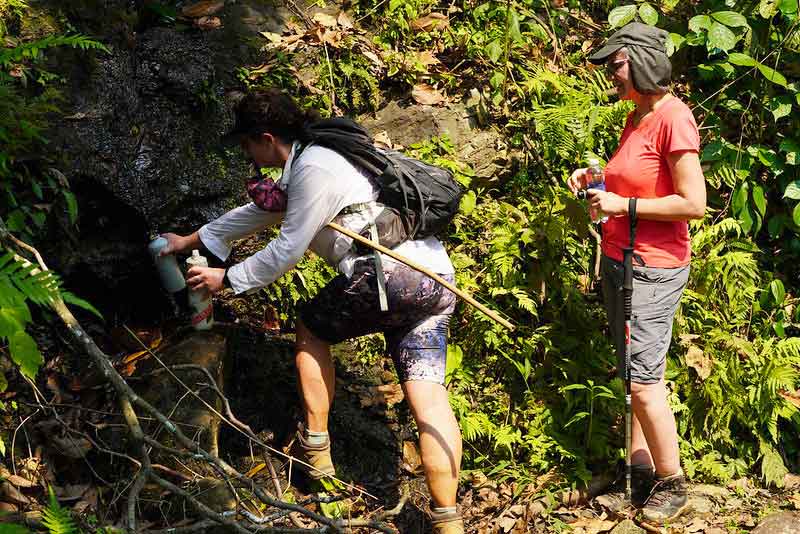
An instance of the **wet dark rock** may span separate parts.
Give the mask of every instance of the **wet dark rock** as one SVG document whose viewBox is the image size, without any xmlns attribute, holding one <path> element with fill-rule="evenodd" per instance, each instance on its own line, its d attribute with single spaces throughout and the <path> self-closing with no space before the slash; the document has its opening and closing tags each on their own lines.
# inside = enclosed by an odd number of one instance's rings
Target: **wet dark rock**
<svg viewBox="0 0 800 534">
<path fill-rule="evenodd" d="M 58 167 L 67 176 L 79 203 L 78 231 L 55 229 L 43 248 L 52 265 L 65 277 L 68 287 L 100 308 L 123 318 L 158 319 L 174 311 L 161 289 L 145 250 L 150 234 L 159 232 L 189 233 L 244 200 L 243 178 L 247 175 L 246 163 L 237 152 L 221 149 L 218 137 L 231 126 L 231 101 L 225 94 L 238 86 L 236 67 L 253 63 L 263 39 L 257 32 L 278 30 L 287 12 L 266 1 L 251 0 L 228 5 L 221 13 L 222 29 L 203 32 L 181 22 L 166 27 L 150 16 L 146 6 L 124 0 L 69 0 L 51 4 L 54 15 L 64 17 L 109 46 L 110 52 L 75 53 L 67 50 L 59 61 L 58 70 L 68 74 L 69 87 L 64 90 L 66 116 L 50 134 L 53 148 L 64 162 Z"/>
</svg>

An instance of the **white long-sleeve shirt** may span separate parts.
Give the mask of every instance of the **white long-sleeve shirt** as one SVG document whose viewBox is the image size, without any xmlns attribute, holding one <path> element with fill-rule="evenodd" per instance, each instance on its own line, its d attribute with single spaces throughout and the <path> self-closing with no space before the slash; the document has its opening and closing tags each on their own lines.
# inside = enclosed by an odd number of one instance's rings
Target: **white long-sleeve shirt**
<svg viewBox="0 0 800 534">
<path fill-rule="evenodd" d="M 199 229 L 200 240 L 213 254 L 224 260 L 229 256 L 233 241 L 255 233 L 283 221 L 279 236 L 254 255 L 228 269 L 228 278 L 236 294 L 254 290 L 269 285 L 297 264 L 307 249 L 312 250 L 341 272 L 350 276 L 357 256 L 352 250 L 352 239 L 326 226 L 345 208 L 354 204 L 371 202 L 377 199 L 379 190 L 363 173 L 335 151 L 316 145 L 308 146 L 295 161 L 295 153 L 298 147 L 296 142 L 290 152 L 279 184 L 287 193 L 287 212 L 266 212 L 252 203 L 234 209 Z M 452 264 L 441 242 L 434 236 L 423 240 L 407 241 L 395 247 L 394 251 L 439 274 L 449 274 L 454 272 Z M 363 214 L 350 214 L 340 218 L 341 225 L 359 233 L 364 226 Z M 392 258 L 382 255 L 382 261 L 394 262 Z"/>
</svg>

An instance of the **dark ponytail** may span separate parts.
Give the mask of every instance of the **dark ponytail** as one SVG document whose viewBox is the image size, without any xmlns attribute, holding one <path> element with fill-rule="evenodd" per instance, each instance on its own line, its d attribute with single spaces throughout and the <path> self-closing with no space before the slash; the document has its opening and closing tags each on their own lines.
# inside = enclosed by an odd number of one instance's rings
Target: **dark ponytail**
<svg viewBox="0 0 800 534">
<path fill-rule="evenodd" d="M 234 109 L 237 128 L 254 136 L 263 133 L 269 133 L 278 137 L 285 143 L 289 144 L 295 141 L 305 142 L 309 140 L 306 126 L 311 123 L 320 119 L 319 113 L 312 109 L 304 110 L 299 107 L 291 96 L 278 89 L 271 88 L 252 92 L 246 95 L 236 104 Z"/>
</svg>

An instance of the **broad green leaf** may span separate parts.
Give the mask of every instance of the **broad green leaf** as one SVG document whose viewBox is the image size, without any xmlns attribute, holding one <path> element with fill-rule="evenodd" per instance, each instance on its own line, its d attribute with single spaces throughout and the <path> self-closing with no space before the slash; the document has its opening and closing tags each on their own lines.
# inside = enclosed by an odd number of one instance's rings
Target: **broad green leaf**
<svg viewBox="0 0 800 534">
<path fill-rule="evenodd" d="M 800 200 L 800 180 L 795 180 L 787 185 L 782 198 L 788 198 L 794 200 Z"/>
<path fill-rule="evenodd" d="M 649 3 L 645 2 L 640 5 L 638 10 L 639 16 L 643 22 L 647 24 L 652 26 L 656 25 L 658 21 L 659 15 L 656 9 Z"/>
<path fill-rule="evenodd" d="M 779 8 L 783 14 L 790 15 L 796 15 L 798 11 L 798 0 L 781 0 Z"/>
<path fill-rule="evenodd" d="M 0 534 L 31 534 L 29 530 L 23 526 L 18 524 L 10 523 L 4 523 L 0 525 Z M 5 455 L 5 443 L 0 440 L 2 451 L 0 451 L 0 454 Z"/>
<path fill-rule="evenodd" d="M 509 20 L 510 24 L 509 29 L 509 33 L 515 42 L 523 42 L 524 40 L 520 30 L 520 21 L 518 13 L 515 9 L 510 9 Z"/>
<path fill-rule="evenodd" d="M 42 355 L 34 339 L 24 331 L 19 331 L 9 338 L 9 347 L 12 360 L 19 365 L 22 374 L 33 380 L 44 360 Z"/>
<path fill-rule="evenodd" d="M 735 47 L 737 40 L 738 40 L 735 34 L 726 26 L 718 22 L 714 22 L 708 32 L 708 37 L 707 46 L 709 50 L 716 48 L 726 51 L 730 50 Z"/>
<path fill-rule="evenodd" d="M 762 455 L 762 462 L 761 469 L 762 475 L 768 484 L 774 484 L 779 487 L 784 487 L 784 478 L 788 471 L 779 452 L 770 444 L 764 441 L 760 441 L 760 451 Z"/>
<path fill-rule="evenodd" d="M 732 201 L 732 207 L 734 212 L 737 216 L 745 209 L 747 202 L 748 196 L 749 184 L 746 182 L 742 184 L 735 190 Z"/>
<path fill-rule="evenodd" d="M 766 206 L 767 202 L 766 197 L 764 190 L 762 186 L 757 184 L 753 187 L 752 194 L 753 201 L 759 214 L 763 217 L 766 212 Z"/>
<path fill-rule="evenodd" d="M 587 385 L 575 383 L 577 384 L 572 384 L 562 387 L 561 390 L 562 392 L 566 391 L 577 390 L 585 390 L 590 389 L 586 386 Z"/>
<path fill-rule="evenodd" d="M 773 329 L 778 337 L 782 338 L 786 338 L 784 325 L 783 321 L 775 321 L 773 324 Z"/>
<path fill-rule="evenodd" d="M 779 214 L 770 218 L 767 226 L 769 235 L 773 239 L 777 239 L 781 235 L 784 228 L 784 224 L 786 217 L 784 214 Z"/>
<path fill-rule="evenodd" d="M 778 10 L 779 5 L 781 4 L 781 0 L 761 0 L 759 6 L 759 11 L 760 15 L 764 18 L 770 18 L 774 17 Z"/>
<path fill-rule="evenodd" d="M 800 227 L 800 203 L 798 203 L 795 207 L 792 215 L 794 223 L 799 227 Z"/>
<path fill-rule="evenodd" d="M 784 76 L 779 72 L 768 66 L 761 63 L 757 63 L 757 67 L 764 77 L 773 83 L 774 83 L 783 87 L 786 87 L 788 82 Z"/>
<path fill-rule="evenodd" d="M 675 33 L 670 33 L 669 38 L 666 43 L 667 47 L 667 52 L 669 56 L 673 55 L 675 51 L 679 50 L 684 43 L 686 39 L 682 35 Z"/>
<path fill-rule="evenodd" d="M 635 17 L 637 13 L 637 9 L 636 5 L 627 5 L 615 8 L 608 14 L 608 21 L 612 28 L 615 28 L 623 26 L 632 21 Z"/>
<path fill-rule="evenodd" d="M 784 302 L 785 296 L 785 288 L 783 282 L 778 279 L 774 279 L 770 284 L 770 291 L 774 299 L 776 304 L 780 305 Z"/>
<path fill-rule="evenodd" d="M 742 229 L 745 233 L 750 233 L 754 228 L 756 221 L 754 219 L 749 206 L 745 206 L 742 210 L 738 215 L 738 219 L 740 222 Z"/>
<path fill-rule="evenodd" d="M 504 48 L 502 44 L 500 38 L 492 41 L 486 46 L 485 51 L 490 60 L 496 64 L 504 52 Z"/>
<path fill-rule="evenodd" d="M 791 98 L 787 95 L 782 95 L 774 98 L 770 102 L 769 107 L 776 122 L 780 119 L 789 115 L 790 115 L 792 108 L 792 103 Z"/>
<path fill-rule="evenodd" d="M 688 23 L 689 30 L 695 33 L 700 33 L 702 29 L 709 30 L 712 24 L 712 19 L 707 15 L 698 15 L 691 18 Z"/>
<path fill-rule="evenodd" d="M 784 139 L 780 145 L 779 150 L 786 153 L 786 163 L 790 165 L 798 165 L 799 162 L 798 153 L 800 153 L 800 144 L 793 139 Z"/>
<path fill-rule="evenodd" d="M 460 212 L 468 216 L 473 212 L 476 206 L 477 196 L 474 190 L 469 190 L 462 198 L 460 204 Z"/>
<path fill-rule="evenodd" d="M 77 221 L 78 211 L 78 206 L 77 201 L 75 195 L 71 192 L 67 190 L 62 190 L 62 192 L 67 204 L 67 209 L 70 223 L 74 225 Z"/>
<path fill-rule="evenodd" d="M 729 27 L 744 27 L 748 26 L 746 17 L 739 13 L 734 11 L 720 11 L 711 14 L 711 17 L 715 20 Z"/>
<path fill-rule="evenodd" d="M 505 74 L 499 70 L 494 72 L 489 81 L 492 88 L 499 89 L 502 85 L 505 78 Z"/>
<path fill-rule="evenodd" d="M 746 54 L 737 52 L 731 52 L 728 56 L 728 61 L 733 64 L 739 66 L 746 66 L 751 67 L 756 65 L 756 60 L 750 56 Z"/>
</svg>

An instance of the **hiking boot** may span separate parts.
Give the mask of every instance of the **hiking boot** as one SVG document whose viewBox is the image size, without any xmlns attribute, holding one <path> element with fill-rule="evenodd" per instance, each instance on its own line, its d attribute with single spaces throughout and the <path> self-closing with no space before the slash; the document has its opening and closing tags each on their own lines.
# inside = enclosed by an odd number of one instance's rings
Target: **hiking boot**
<svg viewBox="0 0 800 534">
<path fill-rule="evenodd" d="M 678 517 L 688 508 L 687 485 L 685 477 L 682 472 L 675 475 L 655 479 L 655 484 L 642 510 L 642 516 L 645 521 L 658 525 Z"/>
<path fill-rule="evenodd" d="M 304 438 L 304 428 L 301 426 L 288 448 L 287 453 L 293 457 L 313 467 L 313 469 L 298 462 L 293 464 L 293 467 L 299 469 L 304 472 L 313 480 L 318 480 L 327 476 L 335 476 L 335 470 L 331 456 L 329 438 L 324 444 L 318 445 L 312 445 Z"/>
<path fill-rule="evenodd" d="M 653 487 L 655 480 L 654 470 L 652 466 L 644 465 L 631 465 L 631 503 L 634 507 L 639 508 L 643 507 Z M 624 469 L 624 465 L 622 471 L 617 477 L 615 481 L 606 493 L 595 498 L 594 501 L 606 508 L 610 511 L 615 513 L 619 513 L 625 510 L 628 506 L 625 497 L 626 482 Z"/>
<path fill-rule="evenodd" d="M 434 534 L 464 534 L 464 526 L 462 517 L 459 511 L 438 513 L 431 511 L 431 518 Z"/>
</svg>

